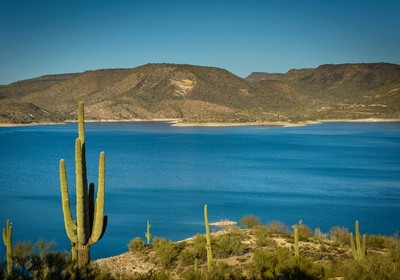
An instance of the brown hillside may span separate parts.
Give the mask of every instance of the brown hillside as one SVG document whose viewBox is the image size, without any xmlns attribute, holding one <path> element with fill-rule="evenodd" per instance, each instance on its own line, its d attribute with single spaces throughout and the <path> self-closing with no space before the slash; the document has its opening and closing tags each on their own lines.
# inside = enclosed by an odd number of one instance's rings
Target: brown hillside
<svg viewBox="0 0 400 280">
<path fill-rule="evenodd" d="M 320 119 L 367 118 L 398 118 L 400 114 L 400 65 L 378 63 L 380 64 L 359 64 L 323 65 L 315 69 L 292 70 L 285 74 L 267 78 L 242 79 L 223 69 L 190 65 L 170 64 L 149 64 L 130 69 L 108 69 L 61 75 L 49 75 L 23 81 L 0 87 L 0 122 L 19 123 L 42 122 L 57 122 L 74 118 L 75 104 L 79 101 L 84 101 L 87 107 L 88 119 L 110 119 L 114 120 L 168 118 L 179 119 L 190 122 L 247 122 L 296 121 Z M 261 72 L 252 77 L 266 77 Z"/>
</svg>

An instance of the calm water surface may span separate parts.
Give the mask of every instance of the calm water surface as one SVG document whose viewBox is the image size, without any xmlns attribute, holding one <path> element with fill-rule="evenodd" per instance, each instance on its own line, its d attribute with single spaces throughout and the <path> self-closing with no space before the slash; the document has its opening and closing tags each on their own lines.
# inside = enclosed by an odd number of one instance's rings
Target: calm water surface
<svg viewBox="0 0 400 280">
<path fill-rule="evenodd" d="M 245 214 L 255 214 L 264 222 L 281 219 L 286 225 L 296 224 L 301 218 L 306 225 L 328 232 L 331 227 L 341 225 L 353 230 L 355 219 L 359 220 L 362 233 L 395 234 L 400 228 L 400 123 L 331 123 L 292 128 L 248 127 L 225 128 L 173 127 L 164 123 L 87 123 L 86 128 L 87 156 L 89 180 L 97 183 L 98 155 L 103 149 L 106 153 L 106 213 L 109 217 L 109 223 L 104 238 L 92 247 L 92 258 L 100 258 L 127 252 L 127 243 L 136 236 L 144 238 L 146 220 L 151 219 L 153 236 L 179 240 L 204 231 L 203 218 L 203 205 L 208 204 L 210 221 L 215 221 L 226 218 L 237 221 Z M 66 160 L 71 199 L 71 204 L 75 204 L 74 143 L 77 133 L 76 123 L 66 125 L 0 128 L 0 228 L 4 227 L 6 219 L 12 220 L 14 242 L 24 240 L 34 242 L 40 238 L 56 241 L 58 250 L 70 250 L 70 244 L 64 230 L 59 182 L 58 163 L 61 158 Z M 0 246 L 0 254 L 4 256 L 4 246 Z"/>
</svg>

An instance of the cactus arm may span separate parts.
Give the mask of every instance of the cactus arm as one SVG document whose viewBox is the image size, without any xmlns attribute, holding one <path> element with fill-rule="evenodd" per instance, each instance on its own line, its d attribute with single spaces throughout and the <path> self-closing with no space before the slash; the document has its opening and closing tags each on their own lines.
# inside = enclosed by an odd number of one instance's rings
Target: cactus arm
<svg viewBox="0 0 400 280">
<path fill-rule="evenodd" d="M 108 216 L 106 216 L 108 215 L 104 216 L 103 221 L 103 227 L 101 235 L 99 239 L 99 240 L 102 239 L 102 238 L 105 233 L 107 227 L 108 221 Z"/>
<path fill-rule="evenodd" d="M 105 186 L 105 153 L 101 151 L 99 161 L 99 163 L 98 189 L 96 201 L 95 206 L 95 211 L 94 213 L 92 234 L 89 243 L 92 244 L 96 243 L 102 235 L 104 224 L 104 202 L 105 190 L 104 192 Z"/>
<path fill-rule="evenodd" d="M 77 228 L 77 232 L 78 242 L 81 244 L 86 244 L 87 242 L 86 230 L 85 219 L 85 195 L 83 182 L 82 165 L 82 154 L 81 143 L 79 138 L 76 139 L 75 148 L 76 174 L 76 208 Z"/>
<path fill-rule="evenodd" d="M 366 234 L 363 234 L 363 239 L 361 251 L 361 258 L 364 259 L 366 255 Z"/>
<path fill-rule="evenodd" d="M 89 225 L 93 225 L 95 213 L 95 201 L 94 199 L 95 187 L 94 183 L 90 183 L 89 187 L 88 200 L 89 221 Z M 91 235 L 92 230 L 88 233 Z"/>
<path fill-rule="evenodd" d="M 208 220 L 208 216 L 207 205 L 205 205 L 204 208 L 204 214 L 206 233 L 206 247 L 205 245 L 207 252 L 207 258 L 208 270 L 210 271 L 212 268 L 212 253 L 211 246 L 210 233 Z"/>
<path fill-rule="evenodd" d="M 76 228 L 76 223 L 73 221 L 71 212 L 69 196 L 68 191 L 68 185 L 67 181 L 65 164 L 64 160 L 60 160 L 60 181 L 62 200 L 62 207 L 66 232 L 68 237 L 73 243 L 77 242 Z"/>
</svg>

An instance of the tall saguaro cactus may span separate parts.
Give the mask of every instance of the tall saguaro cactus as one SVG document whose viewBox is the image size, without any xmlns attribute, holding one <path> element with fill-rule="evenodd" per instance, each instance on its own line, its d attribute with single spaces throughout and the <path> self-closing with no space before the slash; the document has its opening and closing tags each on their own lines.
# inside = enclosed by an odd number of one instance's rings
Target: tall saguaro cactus
<svg viewBox="0 0 400 280">
<path fill-rule="evenodd" d="M 354 242 L 353 234 L 351 232 L 350 235 L 350 240 L 352 252 L 353 256 L 355 260 L 362 260 L 365 258 L 366 252 L 366 236 L 364 233 L 362 243 L 361 245 L 361 241 L 359 229 L 359 224 L 358 219 L 355 223 L 355 230 L 356 238 L 355 236 L 356 241 Z"/>
<path fill-rule="evenodd" d="M 78 137 L 75 142 L 76 188 L 76 221 L 73 220 L 70 205 L 65 163 L 63 159 L 60 160 L 60 181 L 62 200 L 62 206 L 64 217 L 64 221 L 66 232 L 72 244 L 72 257 L 76 259 L 78 267 L 83 267 L 90 263 L 90 247 L 101 239 L 105 231 L 107 223 L 107 216 L 104 216 L 105 178 L 105 156 L 104 151 L 100 153 L 99 161 L 98 188 L 96 200 L 94 202 L 94 184 L 92 183 L 88 186 L 86 162 L 86 152 L 84 122 L 84 104 L 80 101 L 78 109 Z"/>
<path fill-rule="evenodd" d="M 6 247 L 6 254 L 7 270 L 7 274 L 10 275 L 11 275 L 12 271 L 13 257 L 12 259 L 13 254 L 12 249 L 12 224 L 8 219 L 6 223 L 6 228 L 3 229 L 3 231 L 2 235 L 4 244 Z"/>
<path fill-rule="evenodd" d="M 207 205 L 205 205 L 204 208 L 204 214 L 206 233 L 206 245 L 205 247 L 207 251 L 207 258 L 208 270 L 210 271 L 212 268 L 212 254 L 211 245 L 210 234 L 208 218 Z"/>
</svg>

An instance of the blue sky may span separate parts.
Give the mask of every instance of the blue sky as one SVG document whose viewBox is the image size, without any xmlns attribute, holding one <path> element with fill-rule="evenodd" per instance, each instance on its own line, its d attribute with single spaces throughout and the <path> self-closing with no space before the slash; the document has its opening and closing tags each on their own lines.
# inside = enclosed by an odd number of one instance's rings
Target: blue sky
<svg viewBox="0 0 400 280">
<path fill-rule="evenodd" d="M 36 1 L 0 0 L 0 84 L 7 84 L 15 81 L 44 75 L 77 72 L 107 68 L 130 68 L 149 63 L 184 63 L 224 68 L 241 77 L 245 77 L 254 71 L 269 72 L 285 72 L 293 68 L 307 68 L 329 63 L 385 62 L 400 64 L 400 1 L 310 0 L 239 1 L 179 0 L 115 1 L 69 0 Z"/>
</svg>

